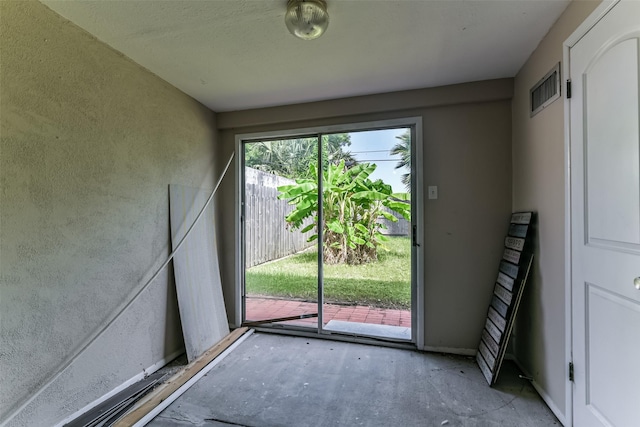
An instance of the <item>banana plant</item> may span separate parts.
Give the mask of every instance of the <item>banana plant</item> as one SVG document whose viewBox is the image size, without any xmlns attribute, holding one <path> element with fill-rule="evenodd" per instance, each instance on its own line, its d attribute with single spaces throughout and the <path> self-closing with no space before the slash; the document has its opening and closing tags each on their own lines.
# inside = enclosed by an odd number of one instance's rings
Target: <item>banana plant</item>
<svg viewBox="0 0 640 427">
<path fill-rule="evenodd" d="M 384 218 L 396 223 L 397 218 L 388 211 L 394 211 L 410 222 L 410 204 L 394 196 L 391 187 L 380 180 L 373 181 L 369 178 L 376 168 L 375 164 L 361 163 L 349 168 L 344 167 L 346 162 L 342 161 L 336 165 L 330 164 L 322 171 L 323 239 L 324 262 L 334 264 L 340 263 L 360 264 L 377 260 L 378 249 L 385 249 L 384 243 L 388 238 L 380 232 L 386 227 L 379 220 Z M 309 178 L 297 179 L 295 184 L 278 187 L 279 198 L 287 201 L 296 208 L 284 218 L 290 231 L 299 230 L 303 233 L 313 232 L 307 241 L 318 240 L 318 168 L 315 162 L 310 164 Z"/>
</svg>

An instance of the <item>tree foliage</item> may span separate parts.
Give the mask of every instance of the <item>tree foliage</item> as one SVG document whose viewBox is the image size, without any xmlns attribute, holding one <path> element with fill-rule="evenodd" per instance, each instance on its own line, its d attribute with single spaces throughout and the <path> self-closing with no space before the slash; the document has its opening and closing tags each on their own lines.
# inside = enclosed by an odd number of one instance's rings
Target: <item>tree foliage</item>
<svg viewBox="0 0 640 427">
<path fill-rule="evenodd" d="M 400 155 L 400 159 L 396 165 L 395 169 L 406 169 L 408 172 L 402 175 L 401 181 L 405 186 L 407 192 L 411 192 L 411 136 L 410 131 L 408 128 L 404 133 L 396 137 L 400 142 L 393 146 L 390 151 L 390 155 Z"/>
<path fill-rule="evenodd" d="M 369 177 L 376 168 L 376 164 L 364 163 L 347 168 L 343 159 L 337 164 L 330 164 L 322 171 L 323 219 L 322 225 L 324 262 L 331 264 L 341 263 L 360 264 L 377 260 L 377 252 L 388 238 L 380 232 L 385 226 L 378 221 L 383 217 L 396 223 L 398 219 L 384 208 L 400 213 L 405 219 L 410 220 L 410 204 L 396 199 L 392 195 L 392 188 L 381 180 L 372 181 Z M 313 218 L 313 222 L 301 229 L 301 233 L 314 232 L 307 240 L 312 241 L 318 239 L 318 169 L 316 163 L 311 162 L 309 166 L 308 178 L 296 179 L 296 183 L 279 187 L 279 198 L 288 200 L 295 208 L 285 219 L 292 230 L 299 229 L 307 218 Z"/>
<path fill-rule="evenodd" d="M 295 139 L 268 141 L 263 141 L 245 144 L 245 166 L 293 179 L 300 178 L 309 178 L 310 163 L 317 164 L 318 154 L 317 138 L 299 138 Z M 338 165 L 343 159 L 348 166 L 356 164 L 356 160 L 346 148 L 351 145 L 350 135 L 345 133 L 322 135 L 323 149 L 323 171 L 329 164 Z"/>
</svg>

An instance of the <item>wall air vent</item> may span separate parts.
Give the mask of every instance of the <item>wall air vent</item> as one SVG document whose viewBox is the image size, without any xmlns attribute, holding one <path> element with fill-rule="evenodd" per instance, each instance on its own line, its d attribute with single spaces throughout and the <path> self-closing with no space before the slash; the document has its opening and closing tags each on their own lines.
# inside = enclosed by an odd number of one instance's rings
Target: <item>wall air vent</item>
<svg viewBox="0 0 640 427">
<path fill-rule="evenodd" d="M 557 99 L 560 97 L 560 62 L 530 89 L 530 117 L 534 116 Z"/>
</svg>

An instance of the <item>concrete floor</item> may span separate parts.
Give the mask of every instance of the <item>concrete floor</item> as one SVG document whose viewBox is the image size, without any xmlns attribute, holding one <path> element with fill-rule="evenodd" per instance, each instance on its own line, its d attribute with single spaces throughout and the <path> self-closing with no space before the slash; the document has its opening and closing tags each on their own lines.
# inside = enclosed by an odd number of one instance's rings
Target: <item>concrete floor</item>
<svg viewBox="0 0 640 427">
<path fill-rule="evenodd" d="M 260 427 L 283 426 L 487 426 L 557 426 L 561 425 L 527 381 L 518 378 L 518 372 L 512 363 L 506 362 L 496 387 L 490 389 L 472 358 L 428 353 L 308 338 L 256 333 L 250 337 L 148 425 L 157 427 L 180 426 L 245 426 Z"/>
</svg>

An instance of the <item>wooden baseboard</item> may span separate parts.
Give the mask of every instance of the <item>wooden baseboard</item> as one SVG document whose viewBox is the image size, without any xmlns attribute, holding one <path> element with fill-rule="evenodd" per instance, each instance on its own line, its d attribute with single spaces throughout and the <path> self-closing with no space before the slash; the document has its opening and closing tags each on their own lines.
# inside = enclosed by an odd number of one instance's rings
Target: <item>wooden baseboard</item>
<svg viewBox="0 0 640 427">
<path fill-rule="evenodd" d="M 154 373 L 185 352 L 184 346 L 178 350 L 165 357 L 160 360 L 128 380 L 99 398 L 80 409 L 56 424 L 55 427 L 61 427 L 86 413 L 121 391 L 133 384 L 141 380 L 147 376 Z"/>
<path fill-rule="evenodd" d="M 144 398 L 128 413 L 114 424 L 115 427 L 129 427 L 141 420 L 156 407 L 186 383 L 249 330 L 248 328 L 244 327 L 236 329 L 225 337 L 199 357 L 175 374 L 166 382 Z"/>
</svg>

